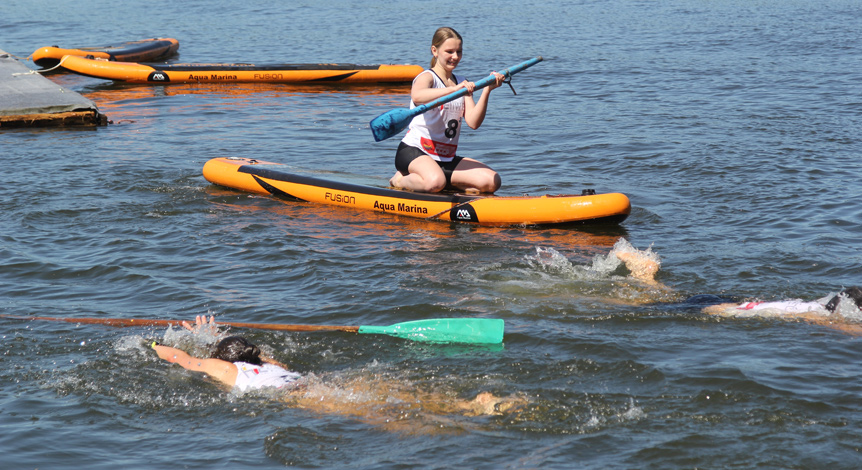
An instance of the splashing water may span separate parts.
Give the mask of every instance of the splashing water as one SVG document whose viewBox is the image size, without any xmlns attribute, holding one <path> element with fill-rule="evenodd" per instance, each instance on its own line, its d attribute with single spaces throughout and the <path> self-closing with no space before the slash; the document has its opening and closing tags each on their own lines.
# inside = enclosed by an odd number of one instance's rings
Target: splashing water
<svg viewBox="0 0 862 470">
<path fill-rule="evenodd" d="M 553 248 L 536 247 L 536 252 L 534 256 L 529 255 L 525 257 L 531 265 L 548 272 L 567 274 L 580 279 L 610 279 L 615 271 L 622 265 L 625 258 L 634 259 L 642 264 L 654 263 L 657 270 L 661 263 L 659 255 L 653 251 L 651 246 L 645 250 L 639 250 L 631 245 L 625 238 L 620 238 L 615 244 L 609 253 L 605 255 L 600 254 L 593 257 L 591 264 L 583 266 L 574 264 Z"/>
<path fill-rule="evenodd" d="M 862 313 L 856 304 L 854 300 L 842 292 L 838 292 L 832 293 L 817 301 L 824 305 L 836 295 L 838 295 L 840 300 L 835 310 L 835 313 L 848 320 L 855 322 L 862 322 Z"/>
<path fill-rule="evenodd" d="M 621 237 L 608 253 L 595 255 L 589 264 L 575 264 L 553 248 L 536 247 L 536 254 L 524 256 L 532 268 L 557 278 L 550 282 L 559 282 L 560 278 L 566 281 L 584 281 L 588 284 L 582 288 L 584 294 L 601 297 L 612 302 L 622 301 L 626 303 L 637 304 L 672 301 L 678 300 L 679 295 L 654 279 L 661 265 L 659 254 L 653 251 L 651 246 L 644 250 L 639 250 L 625 239 Z"/>
</svg>

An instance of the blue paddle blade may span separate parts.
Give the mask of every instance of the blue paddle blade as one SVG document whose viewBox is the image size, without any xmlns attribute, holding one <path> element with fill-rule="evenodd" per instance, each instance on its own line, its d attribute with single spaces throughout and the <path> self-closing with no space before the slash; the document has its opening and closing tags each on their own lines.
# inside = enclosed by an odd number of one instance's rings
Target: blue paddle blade
<svg viewBox="0 0 862 470">
<path fill-rule="evenodd" d="M 374 137 L 377 142 L 387 139 L 399 133 L 408 126 L 410 122 L 417 114 L 411 110 L 403 109 L 394 109 L 375 118 L 370 123 L 370 127 Z"/>
<path fill-rule="evenodd" d="M 504 329 L 504 320 L 497 319 L 451 318 L 453 319 L 434 319 L 405 322 L 389 326 L 359 326 L 358 334 L 384 334 L 416 341 L 438 343 L 502 344 Z"/>
</svg>

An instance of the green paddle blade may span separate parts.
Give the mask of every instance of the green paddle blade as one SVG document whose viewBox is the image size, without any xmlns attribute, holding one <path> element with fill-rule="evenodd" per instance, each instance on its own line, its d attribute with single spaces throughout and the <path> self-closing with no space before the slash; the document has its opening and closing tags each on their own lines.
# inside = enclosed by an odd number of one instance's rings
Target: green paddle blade
<svg viewBox="0 0 862 470">
<path fill-rule="evenodd" d="M 484 344 L 497 344 L 502 343 L 504 330 L 504 321 L 499 319 L 452 318 L 454 319 L 433 319 L 404 322 L 389 326 L 359 326 L 358 334 L 385 334 L 411 340 L 435 343 L 461 343 Z"/>
</svg>

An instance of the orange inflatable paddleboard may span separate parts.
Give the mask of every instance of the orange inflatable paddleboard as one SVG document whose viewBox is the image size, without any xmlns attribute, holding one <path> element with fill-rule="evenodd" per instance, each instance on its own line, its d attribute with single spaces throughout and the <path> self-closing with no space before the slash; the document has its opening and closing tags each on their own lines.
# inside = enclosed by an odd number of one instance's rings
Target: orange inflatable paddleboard
<svg viewBox="0 0 862 470">
<path fill-rule="evenodd" d="M 230 188 L 253 193 L 272 195 L 288 199 L 333 205 L 354 209 L 382 212 L 412 217 L 495 226 L 538 225 L 584 222 L 620 223 L 632 212 L 629 199 L 620 193 L 569 195 L 513 196 L 450 194 L 426 194 L 387 188 L 334 181 L 290 172 L 286 165 L 244 158 L 224 157 L 209 160 L 203 167 L 203 175 L 210 182 Z"/>
<path fill-rule="evenodd" d="M 55 67 L 64 56 L 69 55 L 84 57 L 88 56 L 105 60 L 140 62 L 152 61 L 169 57 L 175 54 L 179 47 L 179 41 L 172 38 L 154 38 L 128 42 L 115 46 L 71 48 L 61 48 L 57 46 L 43 47 L 38 49 L 30 56 L 35 64 L 45 68 Z"/>
<path fill-rule="evenodd" d="M 410 82 L 424 69 L 417 65 L 367 65 L 345 64 L 285 64 L 265 65 L 243 64 L 150 64 L 93 59 L 71 55 L 61 58 L 61 65 L 68 70 L 84 75 L 110 80 L 137 83 L 169 84 L 174 83 L 224 83 L 247 82 L 272 83 L 377 83 Z"/>
</svg>

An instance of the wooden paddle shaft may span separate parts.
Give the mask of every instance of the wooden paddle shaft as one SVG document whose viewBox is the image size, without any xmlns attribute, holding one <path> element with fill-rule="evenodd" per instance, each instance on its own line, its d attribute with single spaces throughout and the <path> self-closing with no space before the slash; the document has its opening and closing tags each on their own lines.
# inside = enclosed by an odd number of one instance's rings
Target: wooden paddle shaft
<svg viewBox="0 0 862 470">
<path fill-rule="evenodd" d="M 87 324 L 96 324 L 117 327 L 150 326 L 164 327 L 181 324 L 181 321 L 153 319 L 94 318 L 71 318 L 28 316 L 0 315 L 0 317 L 23 320 L 57 321 L 61 322 Z M 358 332 L 359 326 L 312 325 L 292 324 L 273 324 L 238 322 L 217 322 L 217 324 L 240 328 L 287 331 L 333 331 Z"/>
</svg>

